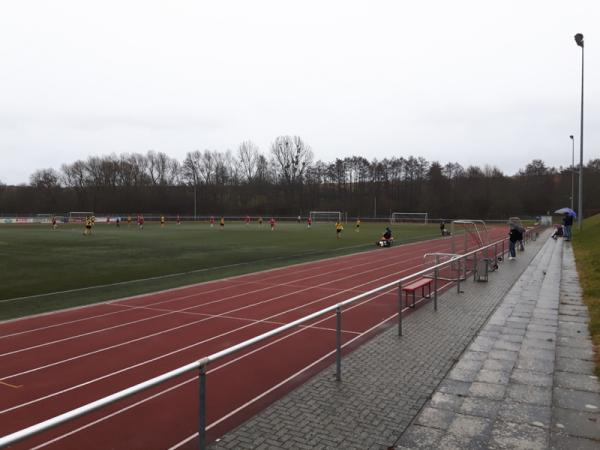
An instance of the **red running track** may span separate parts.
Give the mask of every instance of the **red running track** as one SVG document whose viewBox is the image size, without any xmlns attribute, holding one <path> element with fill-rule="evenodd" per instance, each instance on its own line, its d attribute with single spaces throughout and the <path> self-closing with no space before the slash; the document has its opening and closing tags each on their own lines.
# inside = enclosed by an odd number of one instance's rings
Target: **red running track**
<svg viewBox="0 0 600 450">
<path fill-rule="evenodd" d="M 0 324 L 0 436 L 6 435 L 176 368 L 351 297 L 424 268 L 423 254 L 429 252 L 448 252 L 448 238 L 404 245 L 283 268 L 6 322 Z M 207 377 L 207 420 L 209 441 L 216 439 L 333 362 L 335 343 L 335 317 L 330 314 L 210 365 Z M 197 448 L 197 374 L 189 373 L 169 382 L 21 442 L 14 448 L 87 449 L 142 449 Z M 398 308 L 395 289 L 352 304 L 344 310 L 342 337 L 346 353 L 391 324 Z M 505 234 L 505 228 L 498 228 L 489 233 L 497 239 Z"/>
</svg>

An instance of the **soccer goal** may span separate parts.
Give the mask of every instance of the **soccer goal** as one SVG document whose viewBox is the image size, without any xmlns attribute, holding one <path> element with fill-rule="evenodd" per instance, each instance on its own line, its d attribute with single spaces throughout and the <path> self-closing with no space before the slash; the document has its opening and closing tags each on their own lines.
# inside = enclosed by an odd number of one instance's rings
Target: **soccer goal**
<svg viewBox="0 0 600 450">
<path fill-rule="evenodd" d="M 310 211 L 310 217 L 313 223 L 322 222 L 331 222 L 329 223 L 338 222 L 342 222 L 343 217 L 343 213 L 339 211 Z"/>
<path fill-rule="evenodd" d="M 89 217 L 94 215 L 94 213 L 90 211 L 78 211 L 80 212 L 74 211 L 76 212 L 69 212 L 69 216 L 68 217 L 69 223 L 82 223 L 85 221 L 86 217 Z"/>
<path fill-rule="evenodd" d="M 473 249 L 482 247 L 490 243 L 489 240 L 488 230 L 485 221 L 481 220 L 455 220 L 451 222 L 451 252 L 455 254 L 461 254 L 466 253 Z"/>
<path fill-rule="evenodd" d="M 421 213 L 417 212 L 392 212 L 390 219 L 390 223 L 421 223 L 428 224 L 428 213 L 424 212 Z"/>
</svg>

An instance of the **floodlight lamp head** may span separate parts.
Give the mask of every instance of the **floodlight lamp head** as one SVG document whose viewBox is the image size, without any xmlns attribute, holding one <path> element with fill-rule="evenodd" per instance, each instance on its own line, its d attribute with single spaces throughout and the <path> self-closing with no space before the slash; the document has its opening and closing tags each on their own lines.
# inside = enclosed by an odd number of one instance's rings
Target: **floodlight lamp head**
<svg viewBox="0 0 600 450">
<path fill-rule="evenodd" d="M 575 42 L 576 40 L 577 45 L 583 48 L 584 46 L 584 38 L 583 34 L 579 33 L 574 36 Z"/>
<path fill-rule="evenodd" d="M 573 135 L 572 135 L 570 135 L 570 139 L 572 139 L 573 141 L 574 137 Z"/>
</svg>

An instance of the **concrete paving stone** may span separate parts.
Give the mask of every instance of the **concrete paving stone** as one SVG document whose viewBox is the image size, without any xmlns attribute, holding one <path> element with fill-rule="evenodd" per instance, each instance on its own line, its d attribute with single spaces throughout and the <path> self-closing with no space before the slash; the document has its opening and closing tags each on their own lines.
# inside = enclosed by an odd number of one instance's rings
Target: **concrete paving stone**
<svg viewBox="0 0 600 450">
<path fill-rule="evenodd" d="M 553 339 L 539 340 L 541 339 L 524 339 L 522 346 L 525 350 L 540 349 L 544 350 L 555 351 L 556 345 L 556 341 Z"/>
<path fill-rule="evenodd" d="M 499 400 L 503 398 L 505 394 L 506 390 L 506 385 L 477 382 L 473 382 L 469 390 L 467 395 L 475 397 L 487 398 L 495 400 Z"/>
<path fill-rule="evenodd" d="M 480 437 L 459 436 L 451 434 L 447 434 L 442 437 L 436 448 L 439 450 L 487 450 L 487 440 L 479 438 Z"/>
<path fill-rule="evenodd" d="M 598 441 L 582 438 L 580 438 L 561 433 L 556 433 L 551 436 L 550 449 L 553 450 L 598 450 L 600 444 Z"/>
<path fill-rule="evenodd" d="M 570 373 L 557 371 L 554 375 L 556 386 L 563 388 L 585 391 L 596 393 L 600 393 L 600 385 L 596 376 L 590 375 Z"/>
<path fill-rule="evenodd" d="M 551 406 L 552 390 L 551 388 L 540 387 L 536 386 L 520 384 L 512 384 L 508 386 L 507 393 L 508 397 L 513 400 L 525 403 L 534 404 L 542 406 Z"/>
<path fill-rule="evenodd" d="M 430 402 L 430 406 L 434 408 L 440 409 L 444 409 L 454 411 L 458 411 L 464 399 L 464 397 L 452 394 L 440 392 L 436 392 L 432 397 Z"/>
<path fill-rule="evenodd" d="M 506 372 L 502 371 L 487 370 L 483 369 L 482 368 L 474 381 L 486 383 L 501 384 L 508 384 L 510 375 Z"/>
<path fill-rule="evenodd" d="M 506 340 L 499 339 L 494 343 L 493 348 L 494 349 L 498 350 L 519 351 L 521 347 L 521 344 L 519 343 Z"/>
<path fill-rule="evenodd" d="M 478 373 L 478 369 L 464 370 L 457 368 L 453 368 L 448 375 L 448 378 L 454 380 L 459 381 L 470 382 L 474 381 Z"/>
<path fill-rule="evenodd" d="M 556 370 L 564 372 L 577 373 L 589 375 L 589 374 L 593 373 L 595 366 L 593 361 L 576 359 L 570 358 L 558 358 L 556 361 Z"/>
<path fill-rule="evenodd" d="M 452 369 L 457 369 L 463 371 L 471 372 L 472 371 L 479 371 L 483 364 L 484 359 L 469 359 L 461 358 L 457 364 Z M 470 352 L 468 353 L 472 354 L 475 352 Z"/>
<path fill-rule="evenodd" d="M 551 423 L 551 418 L 552 412 L 551 407 L 523 403 L 510 400 L 505 400 L 498 412 L 498 418 L 505 421 L 520 423 L 526 423 L 533 426 L 540 427 L 549 427 Z"/>
<path fill-rule="evenodd" d="M 503 330 L 503 334 L 508 335 L 515 335 L 524 336 L 527 332 L 526 328 L 517 328 L 509 326 L 506 326 Z"/>
<path fill-rule="evenodd" d="M 454 418 L 456 413 L 452 411 L 438 409 L 436 408 L 426 407 L 421 413 L 417 419 L 415 423 L 427 427 L 431 427 L 440 429 L 447 430 Z"/>
<path fill-rule="evenodd" d="M 600 413 L 594 413 L 582 412 L 569 409 L 558 408 L 554 408 L 554 414 L 553 418 L 554 426 L 561 424 L 564 428 L 560 427 L 560 431 L 571 435 L 600 441 Z"/>
<path fill-rule="evenodd" d="M 401 437 L 398 443 L 399 447 L 395 448 L 422 449 L 427 449 L 436 448 L 440 440 L 445 434 L 443 430 L 420 425 L 414 425 L 409 428 Z"/>
<path fill-rule="evenodd" d="M 552 334 L 556 333 L 558 328 L 558 324 L 554 325 L 550 325 L 534 323 L 529 323 L 528 328 L 527 326 L 528 331 L 540 332 L 547 333 L 552 333 Z"/>
<path fill-rule="evenodd" d="M 516 366 L 518 369 L 529 370 L 537 372 L 549 374 L 553 373 L 555 364 L 554 365 L 554 360 L 546 360 L 527 357 L 525 358 L 519 358 L 516 363 Z"/>
<path fill-rule="evenodd" d="M 543 387 L 551 387 L 553 382 L 553 377 L 549 374 L 540 373 L 532 371 L 519 369 L 515 369 L 511 374 L 510 381 L 516 383 L 531 385 Z"/>
<path fill-rule="evenodd" d="M 553 405 L 566 409 L 572 409 L 580 411 L 600 413 L 600 394 L 587 391 L 581 391 L 556 387 L 553 389 Z"/>
<path fill-rule="evenodd" d="M 588 360 L 592 361 L 594 358 L 594 353 L 592 348 L 578 348 L 559 345 L 557 348 L 557 356 L 563 358 L 571 358 Z"/>
<path fill-rule="evenodd" d="M 499 350 L 493 350 L 489 352 L 488 357 L 490 359 L 496 359 L 512 361 L 516 361 L 518 357 L 519 353 L 515 351 Z"/>
<path fill-rule="evenodd" d="M 469 360 L 482 361 L 486 359 L 487 357 L 487 352 L 471 351 L 467 350 L 462 354 L 460 359 L 463 360 Z"/>
<path fill-rule="evenodd" d="M 524 339 L 524 335 L 518 335 L 504 334 L 504 333 L 500 335 L 499 339 L 510 342 L 518 343 L 522 343 Z"/>
<path fill-rule="evenodd" d="M 572 322 L 576 323 L 585 324 L 586 326 L 589 321 L 589 317 L 583 316 L 576 316 L 560 315 L 558 319 L 562 322 Z"/>
<path fill-rule="evenodd" d="M 557 340 L 557 344 L 564 347 L 581 348 L 587 348 L 592 346 L 592 342 L 591 338 L 587 337 L 574 337 L 561 337 Z"/>
<path fill-rule="evenodd" d="M 556 334 L 552 333 L 545 333 L 534 331 L 529 331 L 531 332 L 527 332 L 525 336 L 525 340 L 538 340 L 550 342 L 552 341 L 556 341 Z M 549 355 L 546 357 L 541 358 L 543 359 L 550 359 Z M 553 352 L 549 352 L 553 355 L 555 353 Z"/>
<path fill-rule="evenodd" d="M 445 379 L 440 385 L 438 389 L 440 392 L 458 395 L 463 396 L 467 395 L 472 383 L 470 382 L 465 382 L 454 380 L 449 379 Z"/>
<path fill-rule="evenodd" d="M 477 436 L 482 437 L 489 435 L 492 422 L 486 418 L 457 414 L 448 429 L 448 432 L 457 436 L 462 436 L 473 437 Z"/>
<path fill-rule="evenodd" d="M 558 337 L 590 337 L 590 335 L 586 325 L 584 324 L 576 324 L 580 326 L 578 328 L 566 327 L 567 322 L 560 322 L 558 333 Z"/>
<path fill-rule="evenodd" d="M 513 369 L 515 362 L 508 360 L 492 359 L 488 359 L 484 361 L 484 363 L 481 369 L 488 370 L 501 371 L 510 373 Z"/>
<path fill-rule="evenodd" d="M 494 450 L 499 449 L 532 450 L 545 450 L 548 446 L 548 436 L 544 429 L 526 424 L 501 421 L 496 421 L 493 426 L 489 444 L 489 448 Z"/>
<path fill-rule="evenodd" d="M 501 406 L 502 402 L 486 398 L 472 397 L 466 397 L 458 411 L 464 414 L 492 419 L 496 417 Z"/>
<path fill-rule="evenodd" d="M 508 318 L 506 322 L 507 328 L 524 330 L 526 331 L 528 323 L 528 319 L 524 319 L 518 318 L 512 319 Z"/>
<path fill-rule="evenodd" d="M 485 352 L 490 351 L 494 343 L 494 339 L 486 337 L 478 336 L 472 343 L 469 347 L 470 352 L 471 351 Z"/>
</svg>

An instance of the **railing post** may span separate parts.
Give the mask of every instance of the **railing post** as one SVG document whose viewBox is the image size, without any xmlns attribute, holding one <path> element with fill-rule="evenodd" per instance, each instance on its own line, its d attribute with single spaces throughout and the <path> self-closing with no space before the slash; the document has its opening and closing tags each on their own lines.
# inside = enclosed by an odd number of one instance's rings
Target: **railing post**
<svg viewBox="0 0 600 450">
<path fill-rule="evenodd" d="M 458 268 L 457 287 L 457 294 L 460 294 L 461 290 L 460 291 L 461 277 L 461 265 L 462 259 L 458 259 Z"/>
<path fill-rule="evenodd" d="M 437 311 L 437 295 L 438 297 L 437 288 L 438 275 L 439 267 L 438 269 L 439 259 L 439 255 L 436 255 L 436 264 L 434 270 L 434 310 Z"/>
<path fill-rule="evenodd" d="M 341 307 L 337 305 L 336 310 L 336 381 L 341 381 L 341 356 L 342 358 L 341 351 Z"/>
<path fill-rule="evenodd" d="M 497 247 L 497 243 L 495 243 L 494 246 L 494 266 L 496 266 L 498 262 Z"/>
<path fill-rule="evenodd" d="M 199 450 L 206 450 L 206 367 L 204 363 L 199 367 L 199 420 L 198 424 L 199 438 Z"/>
<path fill-rule="evenodd" d="M 502 262 L 504 262 L 505 254 L 505 239 L 502 239 Z"/>
<path fill-rule="evenodd" d="M 403 316 L 402 309 L 403 309 L 402 304 L 402 283 L 399 283 L 398 286 L 398 336 L 402 336 L 403 334 L 402 321 L 402 314 Z"/>
<path fill-rule="evenodd" d="M 474 259 L 473 278 L 474 283 L 478 274 L 478 264 L 477 251 L 475 251 L 474 254 Z"/>
</svg>

